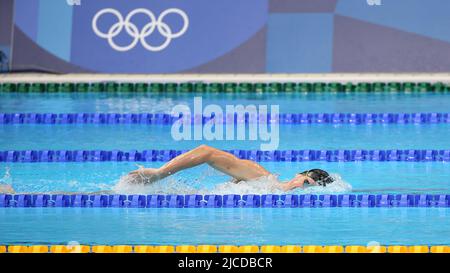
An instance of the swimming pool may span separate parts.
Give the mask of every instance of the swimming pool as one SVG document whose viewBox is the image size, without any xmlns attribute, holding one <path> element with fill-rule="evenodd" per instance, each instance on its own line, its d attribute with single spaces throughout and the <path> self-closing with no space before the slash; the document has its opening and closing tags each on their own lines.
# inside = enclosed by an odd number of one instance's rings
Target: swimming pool
<svg viewBox="0 0 450 273">
<path fill-rule="evenodd" d="M 144 209 L 92 208 L 88 209 L 64 208 L 17 208 L 0 210 L 2 232 L 0 236 L 1 243 L 10 245 L 25 244 L 66 244 L 70 241 L 77 241 L 83 244 L 96 245 L 195 245 L 203 244 L 218 245 L 365 245 L 374 241 L 382 245 L 444 245 L 449 243 L 444 239 L 450 236 L 449 230 L 448 209 L 410 208 L 378 208 L 358 209 L 346 208 L 296 209 L 167 209 Z"/>
<path fill-rule="evenodd" d="M 415 194 L 424 196 L 450 195 L 450 148 L 447 143 L 450 132 L 449 104 L 450 96 L 444 92 L 360 92 L 224 93 L 86 92 L 27 93 L 2 91 L 0 95 L 0 174 L 0 182 L 12 184 L 17 192 L 58 194 L 62 192 L 88 193 L 102 191 L 112 194 L 173 195 L 283 194 L 262 186 L 229 183 L 227 177 L 207 167 L 197 167 L 146 187 L 129 187 L 117 186 L 121 176 L 136 168 L 136 164 L 155 168 L 174 156 L 203 143 L 232 152 L 241 157 L 256 160 L 285 181 L 303 169 L 321 168 L 341 177 L 335 187 L 298 189 L 291 193 L 301 195 L 353 194 L 360 195 L 384 194 L 399 195 Z M 449 208 L 432 206 L 427 207 L 357 208 L 348 207 L 296 208 L 222 208 L 206 209 L 184 208 L 0 208 L 0 244 L 50 245 L 63 244 L 73 241 L 90 245 L 198 245 L 202 244 L 221 245 L 366 245 L 374 241 L 383 245 L 450 245 L 450 234 L 447 230 Z M 262 141 L 239 140 L 231 141 L 208 141 L 204 140 L 174 141 L 170 133 L 171 123 L 160 114 L 170 114 L 173 106 L 180 104 L 192 105 L 192 97 L 201 95 L 205 104 L 216 104 L 223 107 L 228 104 L 277 104 L 285 118 L 281 123 L 279 147 L 275 153 L 260 153 L 259 148 Z M 146 122 L 138 122 L 144 114 L 157 114 L 154 119 L 148 118 Z M 97 116 L 93 113 L 110 115 Z"/>
<path fill-rule="evenodd" d="M 450 99 L 447 92 L 385 92 L 353 92 L 349 93 L 317 92 L 277 92 L 273 93 L 265 92 L 257 93 L 253 92 L 241 93 L 207 93 L 195 92 L 189 93 L 179 92 L 175 93 L 149 92 L 61 92 L 52 93 L 30 92 L 25 93 L 13 92 L 2 92 L 2 104 L 0 108 L 1 113 L 109 113 L 170 113 L 172 107 L 178 104 L 184 104 L 192 106 L 193 102 L 192 97 L 201 96 L 205 104 L 217 104 L 222 106 L 237 101 L 242 105 L 255 104 L 281 104 L 280 113 L 386 113 L 393 112 L 397 113 L 436 112 L 448 112 L 448 106 Z"/>
</svg>

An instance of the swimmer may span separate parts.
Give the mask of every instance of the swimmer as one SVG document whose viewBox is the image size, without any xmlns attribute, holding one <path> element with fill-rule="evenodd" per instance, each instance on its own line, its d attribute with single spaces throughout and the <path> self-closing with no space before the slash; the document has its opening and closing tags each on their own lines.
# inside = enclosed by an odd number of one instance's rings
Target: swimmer
<svg viewBox="0 0 450 273">
<path fill-rule="evenodd" d="M 161 167 L 156 169 L 150 168 L 141 168 L 129 173 L 131 183 L 137 183 L 148 184 L 165 178 L 185 169 L 191 168 L 203 164 L 207 164 L 217 170 L 232 177 L 235 183 L 242 181 L 249 181 L 264 177 L 272 176 L 272 174 L 257 163 L 250 160 L 242 160 L 231 154 L 206 145 L 202 145 L 194 149 L 178 156 Z M 276 187 L 283 191 L 289 191 L 298 188 L 304 188 L 310 186 L 326 186 L 335 180 L 325 171 L 318 169 L 313 169 L 299 173 L 293 178 L 286 182 L 276 182 Z"/>
</svg>

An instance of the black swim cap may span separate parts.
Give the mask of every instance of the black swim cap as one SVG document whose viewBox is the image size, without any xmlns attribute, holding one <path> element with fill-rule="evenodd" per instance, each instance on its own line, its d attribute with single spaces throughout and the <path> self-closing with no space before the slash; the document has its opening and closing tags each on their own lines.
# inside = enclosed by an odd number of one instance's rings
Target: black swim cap
<svg viewBox="0 0 450 273">
<path fill-rule="evenodd" d="M 305 175 L 309 177 L 314 180 L 314 181 L 320 185 L 325 187 L 326 185 L 331 183 L 335 181 L 334 180 L 329 174 L 329 173 L 323 170 L 319 169 L 310 169 L 312 170 L 305 171 L 300 174 Z"/>
</svg>

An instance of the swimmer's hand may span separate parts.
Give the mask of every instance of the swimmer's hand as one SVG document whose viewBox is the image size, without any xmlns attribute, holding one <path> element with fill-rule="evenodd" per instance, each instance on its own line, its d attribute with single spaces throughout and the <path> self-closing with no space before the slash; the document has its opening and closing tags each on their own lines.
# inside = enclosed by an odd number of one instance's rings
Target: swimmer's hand
<svg viewBox="0 0 450 273">
<path fill-rule="evenodd" d="M 130 177 L 130 183 L 137 184 L 146 184 L 154 182 L 160 179 L 161 179 L 159 171 L 159 169 L 147 168 L 138 168 L 140 169 L 131 172 L 127 175 Z"/>
<path fill-rule="evenodd" d="M 14 194 L 15 192 L 11 185 L 6 184 L 0 184 L 0 194 Z"/>
<path fill-rule="evenodd" d="M 291 181 L 287 182 L 277 182 L 276 187 L 281 190 L 287 192 L 299 187 L 302 187 L 302 185 L 298 185 L 297 183 L 294 183 Z"/>
<path fill-rule="evenodd" d="M 305 179 L 301 178 L 295 178 L 290 181 L 284 183 L 278 182 L 277 187 L 285 192 L 293 190 L 297 188 L 304 188 L 315 184 L 312 184 L 316 182 L 312 181 L 309 181 Z"/>
</svg>

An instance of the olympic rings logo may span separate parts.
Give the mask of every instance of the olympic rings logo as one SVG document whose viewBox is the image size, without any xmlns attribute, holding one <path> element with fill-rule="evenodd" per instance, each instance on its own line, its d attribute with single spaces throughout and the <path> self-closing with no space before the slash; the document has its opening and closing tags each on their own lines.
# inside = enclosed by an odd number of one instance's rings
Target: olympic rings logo
<svg viewBox="0 0 450 273">
<path fill-rule="evenodd" d="M 168 47 L 172 40 L 181 36 L 186 32 L 189 26 L 189 19 L 185 12 L 176 8 L 171 8 L 164 11 L 156 18 L 152 11 L 143 8 L 139 8 L 132 11 L 124 18 L 120 12 L 111 8 L 106 8 L 96 13 L 92 21 L 92 27 L 95 34 L 100 37 L 108 40 L 109 45 L 116 51 L 124 52 L 133 49 L 139 41 L 144 48 L 150 51 L 155 52 L 161 51 Z M 174 33 L 168 24 L 164 22 L 164 18 L 170 14 L 177 14 L 183 19 L 183 27 L 178 32 Z M 100 17 L 106 14 L 112 14 L 117 18 L 117 22 L 111 26 L 107 32 L 100 31 L 97 24 Z M 131 44 L 124 46 L 117 45 L 114 41 L 114 38 L 120 34 L 124 28 L 126 33 L 133 38 Z M 148 17 L 150 22 L 147 24 L 139 31 L 137 26 L 130 21 L 136 14 L 142 14 Z M 149 44 L 146 40 L 146 38 L 153 34 L 156 29 L 165 39 L 161 45 L 154 46 Z"/>
</svg>

